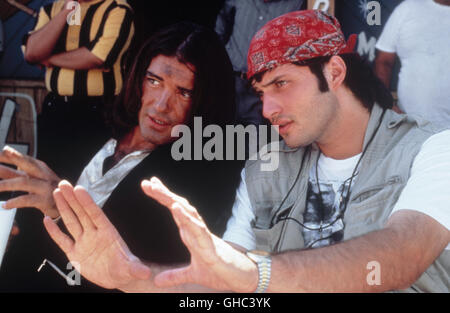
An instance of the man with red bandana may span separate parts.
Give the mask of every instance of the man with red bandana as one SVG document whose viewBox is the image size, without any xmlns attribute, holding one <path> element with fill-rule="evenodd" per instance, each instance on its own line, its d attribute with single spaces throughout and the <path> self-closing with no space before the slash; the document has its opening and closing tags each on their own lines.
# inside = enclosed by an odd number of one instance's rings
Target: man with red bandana
<svg viewBox="0 0 450 313">
<path fill-rule="evenodd" d="M 214 236 L 208 229 L 195 208 L 185 199 L 171 192 L 155 177 L 142 183 L 144 192 L 168 208 L 180 230 L 181 238 L 191 254 L 191 262 L 185 266 L 173 268 L 142 264 L 128 251 L 125 243 L 82 188 L 56 190 L 55 199 L 65 222 L 78 224 L 86 230 L 85 236 L 94 236 L 99 239 L 89 246 L 83 238 L 73 240 L 62 233 L 50 219 L 45 220 L 46 227 L 52 237 L 72 260 L 80 260 L 87 251 L 95 251 L 95 261 L 81 264 L 85 277 L 97 284 L 117 287 L 125 291 L 204 291 L 208 289 L 242 292 L 361 292 L 401 290 L 408 291 L 448 292 L 450 255 L 447 248 L 450 241 L 447 186 L 450 179 L 450 131 L 441 131 L 431 124 L 392 112 L 392 97 L 367 65 L 351 52 L 354 44 L 353 38 L 346 43 L 338 22 L 335 18 L 319 11 L 293 11 L 270 21 L 254 36 L 248 54 L 248 78 L 263 103 L 263 115 L 278 127 L 283 140 L 278 148 L 268 147 L 266 154 L 279 154 L 279 167 L 271 172 L 261 171 L 261 160 L 247 162 L 233 208 L 233 216 L 229 221 L 223 239 Z M 118 245 L 109 244 L 108 238 L 116 238 Z M 75 207 L 71 201 L 74 196 L 78 201 Z"/>
</svg>

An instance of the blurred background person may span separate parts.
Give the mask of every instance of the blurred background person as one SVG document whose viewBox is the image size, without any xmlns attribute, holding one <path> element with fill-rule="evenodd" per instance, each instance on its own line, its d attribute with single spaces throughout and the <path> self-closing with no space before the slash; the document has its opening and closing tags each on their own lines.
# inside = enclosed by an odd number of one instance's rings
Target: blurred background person
<svg viewBox="0 0 450 313">
<path fill-rule="evenodd" d="M 401 69 L 399 74 L 398 91 L 398 109 L 408 114 L 419 116 L 427 120 L 450 127 L 450 77 L 447 72 L 450 67 L 450 61 L 448 57 L 448 51 L 450 51 L 450 37 L 448 33 L 450 26 L 450 0 L 407 0 L 397 6 L 389 18 L 376 45 L 378 52 L 375 64 L 376 74 L 389 89 L 392 76 L 392 71 L 397 55 L 401 62 Z"/>
<path fill-rule="evenodd" d="M 49 92 L 42 105 L 42 111 L 38 118 L 38 158 L 46 163 L 58 173 L 70 179 L 75 179 L 90 157 L 109 136 L 102 116 L 105 103 L 113 101 L 114 96 L 119 94 L 123 83 L 121 63 L 134 35 L 133 12 L 125 0 L 81 0 L 74 3 L 66 0 L 54 2 L 41 8 L 34 30 L 24 37 L 24 53 L 26 61 L 33 64 L 40 64 L 46 67 L 45 82 Z M 72 166 L 68 168 L 67 164 L 71 162 Z"/>
<path fill-rule="evenodd" d="M 301 9 L 303 4 L 304 0 L 258 0 L 250 1 L 226 0 L 217 18 L 215 30 L 219 35 L 226 46 L 227 51 L 230 57 L 235 72 L 236 92 L 237 114 L 237 122 L 245 125 L 252 124 L 258 125 L 264 123 L 262 115 L 262 104 L 260 100 L 251 89 L 246 80 L 247 65 L 246 61 L 251 39 L 258 29 L 259 29 L 269 21 L 285 13 Z"/>
</svg>

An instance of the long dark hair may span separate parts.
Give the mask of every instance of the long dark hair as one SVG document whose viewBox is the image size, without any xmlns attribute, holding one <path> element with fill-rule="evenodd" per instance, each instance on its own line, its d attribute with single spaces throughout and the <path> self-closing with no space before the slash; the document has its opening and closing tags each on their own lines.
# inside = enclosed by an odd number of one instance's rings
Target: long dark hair
<svg viewBox="0 0 450 313">
<path fill-rule="evenodd" d="M 138 124 L 138 114 L 141 107 L 142 87 L 147 69 L 152 59 L 159 55 L 175 57 L 183 64 L 191 63 L 195 68 L 192 117 L 188 123 L 190 127 L 193 116 L 200 116 L 203 120 L 203 125 L 214 124 L 224 127 L 229 124 L 234 124 L 235 116 L 235 93 L 233 69 L 227 53 L 223 45 L 214 31 L 208 29 L 190 22 L 180 22 L 158 31 L 147 40 L 140 49 L 126 76 L 124 87 L 114 103 L 107 112 L 107 119 L 113 130 L 113 137 L 120 138 L 128 132 Z"/>
</svg>

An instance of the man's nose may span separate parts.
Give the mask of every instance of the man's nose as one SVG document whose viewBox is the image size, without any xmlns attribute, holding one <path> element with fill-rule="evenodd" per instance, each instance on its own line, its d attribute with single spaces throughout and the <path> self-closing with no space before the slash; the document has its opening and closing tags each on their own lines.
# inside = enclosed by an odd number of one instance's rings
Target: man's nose
<svg viewBox="0 0 450 313">
<path fill-rule="evenodd" d="M 270 95 L 266 94 L 264 94 L 262 100 L 263 104 L 263 108 L 262 113 L 265 118 L 271 121 L 280 113 L 281 108 L 276 98 Z"/>
<path fill-rule="evenodd" d="M 155 109 L 160 112 L 164 112 L 168 110 L 169 108 L 169 103 L 171 96 L 170 92 L 166 90 L 161 92 L 155 102 Z"/>
</svg>

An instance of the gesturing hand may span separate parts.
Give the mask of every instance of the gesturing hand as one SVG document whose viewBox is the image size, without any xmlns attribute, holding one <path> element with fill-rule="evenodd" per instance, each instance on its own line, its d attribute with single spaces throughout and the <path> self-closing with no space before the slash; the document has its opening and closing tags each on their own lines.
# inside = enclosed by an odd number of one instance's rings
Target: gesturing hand
<svg viewBox="0 0 450 313">
<path fill-rule="evenodd" d="M 63 233 L 55 223 L 48 216 L 44 220 L 44 224 L 51 237 L 65 253 L 71 262 L 73 261 L 81 275 L 92 282 L 105 288 L 125 288 L 129 283 L 134 283 L 138 280 L 145 280 L 150 278 L 150 269 L 131 253 L 116 229 L 107 218 L 101 209 L 97 206 L 84 188 L 79 186 L 74 188 L 66 181 L 62 181 L 54 192 L 54 199 L 64 222 L 73 239 Z"/>
<path fill-rule="evenodd" d="M 46 215 L 54 218 L 59 216 L 52 194 L 60 179 L 44 162 L 23 154 L 6 145 L 2 152 L 0 152 L 0 162 L 17 166 L 17 171 L 11 168 L 0 164 L 0 192 L 9 191 L 23 191 L 28 192 L 28 194 L 16 197 L 7 201 L 4 205 L 5 209 L 29 207 L 36 207 Z"/>
<path fill-rule="evenodd" d="M 258 270 L 255 264 L 245 255 L 232 247 L 227 243 L 210 232 L 203 220 L 194 207 L 191 206 L 187 200 L 169 191 L 157 178 L 153 177 L 150 181 L 146 180 L 142 181 L 142 188 L 146 194 L 168 208 L 171 212 L 180 232 L 181 238 L 191 254 L 191 263 L 185 267 L 165 271 L 155 276 L 155 284 L 159 287 L 170 287 L 188 283 L 199 284 L 214 289 L 241 292 L 252 292 L 256 289 L 258 281 Z"/>
</svg>

